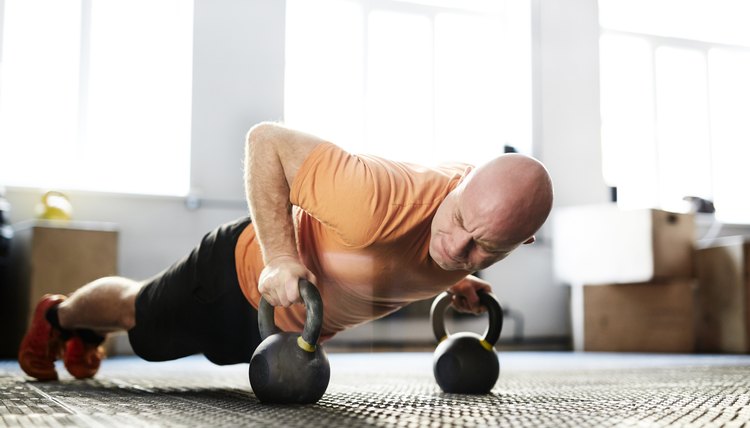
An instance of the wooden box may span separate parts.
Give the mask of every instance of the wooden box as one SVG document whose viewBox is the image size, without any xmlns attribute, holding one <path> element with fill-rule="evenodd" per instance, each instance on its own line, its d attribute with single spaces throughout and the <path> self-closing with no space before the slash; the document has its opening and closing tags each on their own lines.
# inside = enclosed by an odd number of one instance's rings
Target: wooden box
<svg viewBox="0 0 750 428">
<path fill-rule="evenodd" d="M 574 286 L 572 311 L 573 319 L 574 349 L 587 351 L 691 353 L 695 351 L 695 299 L 696 281 L 692 279 L 678 279 L 661 282 L 583 286 Z"/>
<path fill-rule="evenodd" d="M 699 284 L 698 294 L 699 304 L 699 312 L 697 328 L 697 349 L 702 352 L 714 352 L 745 353 L 750 352 L 750 286 L 750 243 L 745 238 L 739 236 L 723 238 L 707 246 L 701 246 L 695 250 L 696 272 Z"/>
<path fill-rule="evenodd" d="M 31 318 L 32 313 L 39 299 L 46 293 L 69 294 L 83 285 L 98 278 L 117 274 L 118 232 L 115 226 L 109 223 L 45 221 L 30 221 L 16 224 L 12 253 L 12 278 L 6 290 L 0 290 L 0 321 L 4 327 L 4 332 L 0 341 L 0 355 L 7 358 L 15 358 L 19 344 Z"/>
<path fill-rule="evenodd" d="M 659 279 L 693 277 L 692 255 L 695 238 L 695 222 L 692 214 L 679 214 L 653 209 L 623 210 L 613 204 L 599 205 L 559 208 L 555 214 L 553 226 L 553 256 L 555 273 L 558 279 L 568 284 L 587 285 L 623 283 L 643 283 Z"/>
</svg>

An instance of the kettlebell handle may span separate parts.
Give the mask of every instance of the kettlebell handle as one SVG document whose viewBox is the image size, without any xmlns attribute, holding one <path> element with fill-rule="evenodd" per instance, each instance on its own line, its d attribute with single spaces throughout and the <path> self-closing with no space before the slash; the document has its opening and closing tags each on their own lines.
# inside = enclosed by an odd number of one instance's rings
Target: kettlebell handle
<svg viewBox="0 0 750 428">
<path fill-rule="evenodd" d="M 322 327 L 323 315 L 323 303 L 319 291 L 315 285 L 303 278 L 300 278 L 298 284 L 300 295 L 305 303 L 306 311 L 306 319 L 303 331 L 301 337 L 304 343 L 300 343 L 300 347 L 309 352 L 313 352 L 318 341 Z M 258 319 L 258 324 L 261 337 L 261 341 L 274 334 L 282 332 L 275 324 L 274 317 L 274 307 L 262 297 L 259 302 Z"/>
<path fill-rule="evenodd" d="M 46 208 L 49 204 L 49 199 L 52 197 L 59 197 L 67 201 L 68 199 L 67 195 L 59 191 L 51 190 L 49 191 L 48 191 L 42 195 L 42 203 Z"/>
<path fill-rule="evenodd" d="M 494 346 L 499 339 L 503 324 L 503 309 L 496 297 L 492 294 L 479 290 L 478 294 L 481 304 L 487 308 L 489 316 L 489 326 L 485 334 L 483 341 L 489 344 L 490 347 Z M 438 343 L 447 337 L 444 319 L 445 311 L 450 304 L 452 295 L 446 291 L 436 297 L 431 307 L 430 315 L 434 334 Z"/>
</svg>

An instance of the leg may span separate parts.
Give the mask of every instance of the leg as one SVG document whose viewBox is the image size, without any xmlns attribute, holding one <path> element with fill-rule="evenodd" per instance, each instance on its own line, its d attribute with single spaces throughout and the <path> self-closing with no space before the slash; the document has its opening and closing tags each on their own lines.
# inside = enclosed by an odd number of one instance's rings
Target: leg
<svg viewBox="0 0 750 428">
<path fill-rule="evenodd" d="M 65 329 L 90 329 L 102 333 L 120 330 L 129 330 L 135 326 L 135 299 L 144 283 L 121 277 L 105 277 L 89 283 L 77 290 L 58 306 L 58 317 L 60 326 Z"/>
<path fill-rule="evenodd" d="M 105 277 L 83 286 L 68 298 L 60 295 L 47 295 L 39 302 L 30 327 L 21 345 L 18 362 L 27 374 L 41 380 L 57 379 L 54 363 L 62 354 L 67 370 L 77 378 L 90 378 L 97 372 L 103 353 L 101 335 L 117 330 L 126 330 L 135 353 L 146 360 L 161 361 L 174 359 L 198 353 L 205 353 L 210 360 L 220 364 L 248 362 L 255 346 L 260 342 L 257 324 L 257 315 L 240 291 L 234 260 L 235 247 L 240 233 L 250 223 L 249 219 L 243 219 L 225 225 L 206 235 L 202 241 L 188 256 L 160 274 L 144 282 L 137 282 L 123 277 Z"/>
<path fill-rule="evenodd" d="M 98 370 L 105 351 L 101 345 L 107 333 L 115 330 L 132 328 L 135 322 L 135 298 L 142 284 L 122 277 L 106 277 L 92 282 L 75 291 L 69 298 L 59 295 L 47 295 L 40 301 L 34 314 L 30 328 L 23 340 L 19 352 L 19 364 L 27 374 L 41 380 L 53 380 L 58 378 L 54 365 L 55 360 L 62 357 L 66 368 L 73 376 L 80 379 L 93 377 Z"/>
<path fill-rule="evenodd" d="M 147 281 L 137 294 L 135 301 L 135 326 L 128 330 L 129 341 L 136 355 L 148 361 L 165 361 L 201 353 L 216 364 L 232 364 L 242 362 L 249 362 L 253 349 L 260 343 L 257 325 L 257 314 L 240 290 L 235 262 L 235 248 L 240 234 L 251 223 L 248 217 L 223 225 L 205 235 L 201 242 L 191 253 L 168 269 Z"/>
</svg>

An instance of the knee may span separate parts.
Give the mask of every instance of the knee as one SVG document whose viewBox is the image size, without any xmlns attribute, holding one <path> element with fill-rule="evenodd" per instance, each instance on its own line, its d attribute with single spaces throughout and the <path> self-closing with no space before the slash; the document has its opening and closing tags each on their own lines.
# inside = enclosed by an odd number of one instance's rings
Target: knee
<svg viewBox="0 0 750 428">
<path fill-rule="evenodd" d="M 129 330 L 135 327 L 136 321 L 136 299 L 143 285 L 142 283 L 133 282 L 126 289 L 121 297 L 121 309 L 118 322 L 121 327 L 126 330 Z"/>
<path fill-rule="evenodd" d="M 159 346 L 142 331 L 138 329 L 133 329 L 128 331 L 128 336 L 131 347 L 136 356 L 150 362 L 161 362 L 175 359 L 176 357 L 170 354 L 169 338 L 163 338 L 162 342 Z"/>
<path fill-rule="evenodd" d="M 132 314 L 127 311 L 120 318 L 119 323 L 123 330 L 130 330 L 135 327 L 136 323 L 135 315 L 133 310 Z"/>
</svg>

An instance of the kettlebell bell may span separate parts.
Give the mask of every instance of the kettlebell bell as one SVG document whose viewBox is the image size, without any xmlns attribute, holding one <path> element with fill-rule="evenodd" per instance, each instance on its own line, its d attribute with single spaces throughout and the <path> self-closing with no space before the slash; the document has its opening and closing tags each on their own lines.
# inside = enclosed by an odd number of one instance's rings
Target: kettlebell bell
<svg viewBox="0 0 750 428">
<path fill-rule="evenodd" d="M 262 340 L 251 358 L 249 369 L 249 379 L 253 390 L 257 398 L 264 403 L 293 404 L 307 404 L 317 402 L 326 391 L 330 377 L 330 365 L 324 349 L 317 343 L 321 332 L 323 317 L 323 303 L 319 292 L 315 285 L 304 279 L 300 279 L 298 283 L 300 294 L 306 306 L 306 320 L 302 334 L 283 332 L 274 324 L 274 308 L 264 298 L 260 299 L 258 314 L 259 329 Z"/>
<path fill-rule="evenodd" d="M 444 392 L 451 393 L 484 394 L 489 392 L 495 384 L 499 376 L 499 362 L 494 346 L 499 338 L 502 329 L 503 319 L 503 312 L 499 301 L 491 294 L 479 290 L 480 303 L 488 309 L 489 319 L 489 326 L 483 337 L 473 332 L 463 332 L 447 335 L 444 320 L 445 311 L 451 302 L 451 294 L 444 292 L 437 296 L 433 302 L 431 309 L 431 320 L 434 334 L 439 343 L 435 350 L 433 358 L 433 373 L 438 384 Z"/>
</svg>

